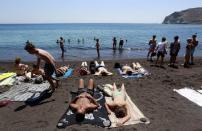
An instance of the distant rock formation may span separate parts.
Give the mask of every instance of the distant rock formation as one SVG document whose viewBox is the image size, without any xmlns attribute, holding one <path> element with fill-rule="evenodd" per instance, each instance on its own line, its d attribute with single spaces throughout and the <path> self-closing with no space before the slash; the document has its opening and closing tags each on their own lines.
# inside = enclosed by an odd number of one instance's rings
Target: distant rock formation
<svg viewBox="0 0 202 131">
<path fill-rule="evenodd" d="M 175 12 L 168 16 L 164 19 L 163 24 L 202 24 L 202 7 L 198 7 L 200 8 L 193 8 L 185 10 L 179 12 Z"/>
</svg>

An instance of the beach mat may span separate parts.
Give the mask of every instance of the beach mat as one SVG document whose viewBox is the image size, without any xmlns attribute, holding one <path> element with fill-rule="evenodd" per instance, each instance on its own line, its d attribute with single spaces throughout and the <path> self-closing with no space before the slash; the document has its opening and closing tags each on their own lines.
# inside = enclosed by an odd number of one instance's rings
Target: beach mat
<svg viewBox="0 0 202 131">
<path fill-rule="evenodd" d="M 135 73 L 131 75 L 129 75 L 123 74 L 120 68 L 117 68 L 116 70 L 118 74 L 122 75 L 123 78 L 141 78 L 145 75 L 139 73 Z"/>
<path fill-rule="evenodd" d="M 15 101 L 35 101 L 39 99 L 45 94 L 46 94 L 46 93 L 49 88 L 50 84 L 47 82 L 45 82 L 41 84 L 25 83 L 20 83 L 22 84 L 12 86 L 9 90 L 1 94 L 0 95 L 0 101 L 6 100 Z"/>
<path fill-rule="evenodd" d="M 15 76 L 10 76 L 12 77 L 9 77 L 5 79 L 0 82 L 0 86 L 12 86 L 14 83 L 16 79 L 15 80 Z"/>
<path fill-rule="evenodd" d="M 14 76 L 17 74 L 13 72 L 10 72 L 6 73 L 0 74 L 0 81 L 1 81 L 9 77 Z"/>
<path fill-rule="evenodd" d="M 129 97 L 127 93 L 125 94 L 126 96 L 126 101 L 129 107 L 129 110 L 131 118 L 125 123 L 123 124 L 126 125 L 132 125 L 141 123 L 148 124 L 150 123 L 149 119 L 144 116 L 144 115 L 132 101 L 130 97 Z M 116 122 L 118 121 L 118 117 L 117 119 L 115 115 L 113 112 L 109 115 L 110 122 L 111 120 L 111 124 L 110 128 L 117 127 Z M 105 97 L 106 101 L 111 101 L 112 99 L 112 97 Z"/>
<path fill-rule="evenodd" d="M 196 104 L 201 107 L 202 107 L 202 90 L 196 90 L 186 87 L 185 88 L 179 89 L 174 89 L 174 91 L 183 96 L 192 102 Z"/>
<path fill-rule="evenodd" d="M 68 108 L 65 114 L 62 116 L 57 125 L 58 128 L 64 128 L 71 125 L 78 124 L 88 124 L 95 125 L 101 127 L 108 127 L 112 124 L 111 123 L 109 120 L 108 114 L 104 105 L 105 104 L 105 100 L 103 94 L 97 90 L 95 88 L 94 95 L 93 97 L 97 100 L 96 101 L 101 105 L 96 111 L 95 109 L 93 113 L 90 113 L 85 115 L 85 119 L 81 122 L 76 121 L 76 115 L 68 106 Z M 72 99 L 76 97 L 77 93 L 75 93 L 71 92 L 72 98 Z"/>
<path fill-rule="evenodd" d="M 72 74 L 74 70 L 73 68 L 69 68 L 65 73 L 64 75 L 60 77 L 56 77 L 55 72 L 53 75 L 54 78 L 64 79 L 70 77 Z"/>
</svg>

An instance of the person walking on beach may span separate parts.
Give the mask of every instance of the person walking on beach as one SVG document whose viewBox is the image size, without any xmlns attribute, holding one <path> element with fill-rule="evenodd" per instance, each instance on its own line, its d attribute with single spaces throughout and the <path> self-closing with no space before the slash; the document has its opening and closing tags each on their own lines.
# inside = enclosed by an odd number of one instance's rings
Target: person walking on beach
<svg viewBox="0 0 202 131">
<path fill-rule="evenodd" d="M 122 49 L 123 48 L 124 40 L 122 39 L 120 39 L 119 45 L 119 49 Z"/>
<path fill-rule="evenodd" d="M 115 36 L 113 39 L 113 50 L 116 50 L 117 41 Z"/>
<path fill-rule="evenodd" d="M 159 59 L 160 56 L 161 58 L 160 67 L 163 67 L 164 58 L 167 53 L 166 49 L 167 47 L 167 43 L 169 42 L 167 42 L 165 37 L 163 37 L 161 42 L 158 43 L 156 49 L 155 49 L 157 53 L 157 57 L 156 64 L 157 66 Z"/>
<path fill-rule="evenodd" d="M 98 58 L 100 58 L 100 48 L 99 39 L 96 39 L 96 46 Z"/>
<path fill-rule="evenodd" d="M 184 68 L 189 68 L 189 64 L 191 63 L 189 63 L 192 51 L 192 49 L 194 46 L 192 42 L 192 39 L 190 38 L 188 38 L 187 41 L 186 49 L 185 56 L 184 64 Z"/>
<path fill-rule="evenodd" d="M 155 49 L 157 44 L 156 35 L 153 35 L 152 39 L 149 41 L 149 45 L 150 47 L 147 55 L 147 59 L 149 62 L 149 55 L 150 57 L 150 61 L 153 62 L 152 57 L 153 57 L 155 53 Z"/>
<path fill-rule="evenodd" d="M 24 49 L 29 53 L 33 55 L 36 55 L 37 57 L 37 62 L 36 67 L 39 68 L 40 66 L 41 61 L 42 59 L 45 63 L 44 70 L 45 74 L 44 78 L 46 78 L 50 84 L 51 86 L 51 88 L 50 93 L 54 92 L 56 87 L 58 87 L 58 80 L 54 79 L 52 76 L 55 71 L 56 76 L 57 75 L 57 71 L 55 65 L 56 65 L 54 57 L 48 52 L 46 51 L 35 47 L 31 42 L 27 41 L 25 46 Z"/>
<path fill-rule="evenodd" d="M 194 54 L 196 46 L 198 46 L 199 41 L 197 39 L 197 35 L 195 34 L 193 35 L 192 36 L 192 46 L 193 44 L 191 51 L 191 58 L 190 65 L 194 65 Z"/>
<path fill-rule="evenodd" d="M 60 44 L 60 46 L 62 53 L 61 57 L 63 58 L 64 56 L 64 51 L 65 53 L 64 45 L 65 41 L 62 36 L 61 38 L 60 36 L 60 40 L 59 41 L 58 39 L 56 43 Z"/>
<path fill-rule="evenodd" d="M 176 58 L 180 49 L 180 47 L 179 36 L 175 36 L 174 39 L 174 43 L 173 41 L 170 45 L 170 65 L 168 66 L 173 67 L 175 67 L 175 65 L 174 65 L 176 61 Z"/>
</svg>

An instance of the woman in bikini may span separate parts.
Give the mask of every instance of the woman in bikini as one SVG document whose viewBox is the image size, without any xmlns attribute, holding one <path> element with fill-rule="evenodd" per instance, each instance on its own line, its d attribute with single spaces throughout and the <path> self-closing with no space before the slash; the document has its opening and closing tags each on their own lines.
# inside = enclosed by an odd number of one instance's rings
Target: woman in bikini
<svg viewBox="0 0 202 131">
<path fill-rule="evenodd" d="M 111 114 L 113 111 L 115 115 L 119 120 L 116 124 L 118 125 L 116 126 L 121 126 L 130 119 L 130 115 L 129 108 L 126 102 L 125 89 L 124 84 L 122 84 L 120 92 L 117 88 L 115 84 L 115 82 L 113 86 L 112 97 L 112 101 L 108 102 L 105 103 L 105 107 L 106 107 L 108 114 Z"/>
<path fill-rule="evenodd" d="M 99 65 L 97 61 L 95 61 L 95 65 L 96 69 L 95 75 L 100 76 L 98 75 L 106 76 L 111 75 L 113 74 L 106 69 L 103 61 L 101 61 L 101 65 L 100 63 Z"/>
</svg>

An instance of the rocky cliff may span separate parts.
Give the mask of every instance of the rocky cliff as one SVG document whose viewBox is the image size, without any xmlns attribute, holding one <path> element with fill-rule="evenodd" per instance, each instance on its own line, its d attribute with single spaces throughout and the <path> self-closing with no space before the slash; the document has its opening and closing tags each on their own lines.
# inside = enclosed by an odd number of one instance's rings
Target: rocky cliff
<svg viewBox="0 0 202 131">
<path fill-rule="evenodd" d="M 179 12 L 175 12 L 168 16 L 164 19 L 163 24 L 202 24 L 202 7 L 198 7 L 200 8 L 193 8 L 185 10 Z"/>
</svg>

